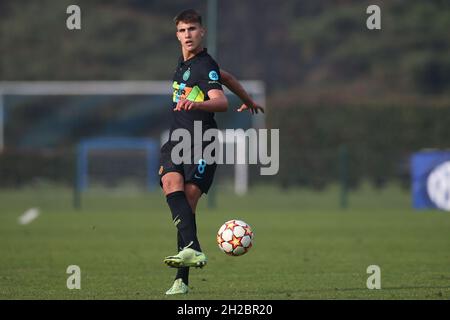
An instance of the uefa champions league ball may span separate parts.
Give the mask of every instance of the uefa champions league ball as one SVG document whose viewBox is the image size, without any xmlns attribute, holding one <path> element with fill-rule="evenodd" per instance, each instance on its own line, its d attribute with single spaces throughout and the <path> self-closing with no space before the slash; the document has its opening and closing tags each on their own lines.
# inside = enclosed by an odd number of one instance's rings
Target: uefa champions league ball
<svg viewBox="0 0 450 320">
<path fill-rule="evenodd" d="M 254 235 L 249 225 L 243 221 L 239 220 L 229 220 L 222 225 L 219 230 L 217 234 L 217 242 L 219 247 L 222 251 L 228 255 L 235 256 L 239 256 L 245 254 L 252 246 Z"/>
</svg>

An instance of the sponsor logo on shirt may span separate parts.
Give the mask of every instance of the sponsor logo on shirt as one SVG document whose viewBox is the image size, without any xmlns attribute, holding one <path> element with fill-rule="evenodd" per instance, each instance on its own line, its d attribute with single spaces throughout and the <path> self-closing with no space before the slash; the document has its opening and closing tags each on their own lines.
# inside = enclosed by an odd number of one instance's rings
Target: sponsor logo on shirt
<svg viewBox="0 0 450 320">
<path fill-rule="evenodd" d="M 219 76 L 217 72 L 213 70 L 209 72 L 209 78 L 214 81 L 215 81 L 219 80 Z"/>
<path fill-rule="evenodd" d="M 184 81 L 187 81 L 189 79 L 190 75 L 190 68 L 186 71 L 185 71 L 182 77 Z"/>
</svg>

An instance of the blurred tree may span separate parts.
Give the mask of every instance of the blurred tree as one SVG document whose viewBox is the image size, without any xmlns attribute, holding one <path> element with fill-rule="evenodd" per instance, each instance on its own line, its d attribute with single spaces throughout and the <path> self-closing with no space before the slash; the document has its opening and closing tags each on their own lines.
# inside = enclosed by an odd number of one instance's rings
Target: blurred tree
<svg viewBox="0 0 450 320">
<path fill-rule="evenodd" d="M 345 83 L 350 86 L 355 82 L 371 81 L 371 88 L 377 87 L 381 90 L 392 92 L 405 93 L 418 90 L 419 93 L 441 93 L 450 91 L 450 82 L 448 76 L 448 58 L 450 51 L 450 3 L 443 1 L 390 1 L 382 4 L 382 31 L 369 31 L 365 27 L 367 1 L 344 1 L 349 5 L 343 6 L 336 3 L 321 7 L 316 6 L 314 15 L 304 17 L 293 23 L 291 29 L 293 39 L 302 45 L 297 57 L 304 60 L 304 65 L 313 66 L 305 70 L 308 74 L 305 81 L 316 86 L 322 84 Z"/>
<path fill-rule="evenodd" d="M 228 1 L 219 3 L 219 63 L 242 78 L 262 78 L 268 85 L 269 93 L 305 86 L 310 87 L 342 85 L 350 87 L 359 82 L 369 83 L 372 92 L 387 90 L 390 92 L 428 94 L 450 93 L 450 81 L 448 77 L 450 42 L 450 2 L 443 0 L 421 1 L 417 0 L 407 1 L 398 0 L 378 2 L 382 10 L 382 31 L 369 31 L 365 26 L 367 6 L 373 1 L 346 0 L 302 1 L 289 0 L 278 2 L 270 0 Z M 0 78 L 5 80 L 70 79 L 170 79 L 175 59 L 179 55 L 172 19 L 182 9 L 193 7 L 206 14 L 206 2 L 199 0 L 187 1 L 139 0 L 79 0 L 82 11 L 82 30 L 77 32 L 65 29 L 65 9 L 72 1 L 66 0 L 56 2 L 48 0 L 21 2 L 10 0 L 0 1 L 0 52 Z"/>
</svg>

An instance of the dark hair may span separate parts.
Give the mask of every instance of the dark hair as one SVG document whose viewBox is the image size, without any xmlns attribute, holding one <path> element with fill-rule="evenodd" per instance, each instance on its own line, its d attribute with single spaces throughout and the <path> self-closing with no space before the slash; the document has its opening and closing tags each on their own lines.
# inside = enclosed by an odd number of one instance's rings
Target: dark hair
<svg viewBox="0 0 450 320">
<path fill-rule="evenodd" d="M 173 19 L 177 26 L 179 22 L 192 23 L 198 23 L 202 26 L 202 18 L 200 14 L 196 10 L 192 9 L 188 9 L 186 10 L 185 10 L 180 13 Z"/>
</svg>

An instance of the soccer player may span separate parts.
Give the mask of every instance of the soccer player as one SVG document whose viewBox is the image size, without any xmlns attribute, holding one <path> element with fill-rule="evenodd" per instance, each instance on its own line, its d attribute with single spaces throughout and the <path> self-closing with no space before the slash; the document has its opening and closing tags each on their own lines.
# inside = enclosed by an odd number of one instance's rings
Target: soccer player
<svg viewBox="0 0 450 320">
<path fill-rule="evenodd" d="M 214 117 L 214 112 L 227 112 L 228 102 L 222 90 L 221 80 L 233 92 L 239 96 L 244 102 L 237 111 L 249 110 L 253 113 L 263 110 L 250 97 L 233 75 L 221 69 L 201 44 L 206 31 L 202 26 L 201 16 L 194 10 L 190 9 L 182 12 L 175 17 L 176 35 L 181 46 L 182 55 L 179 60 L 174 76 L 173 87 L 173 115 L 171 124 L 170 133 L 179 128 L 187 129 L 193 136 L 194 126 L 194 121 L 201 121 L 203 132 L 208 129 L 217 127 Z M 199 199 L 203 193 L 207 193 L 213 180 L 216 164 L 208 164 L 202 158 L 197 162 L 174 164 L 171 157 L 171 151 L 175 144 L 170 140 L 161 147 L 160 168 L 159 173 L 161 185 L 173 218 L 173 222 L 178 231 L 177 236 L 178 254 L 166 257 L 163 261 L 170 267 L 178 268 L 174 284 L 165 294 L 184 294 L 188 292 L 188 276 L 190 267 L 202 267 L 207 264 L 207 256 L 202 252 L 198 238 L 195 217 L 196 207 Z"/>
</svg>

